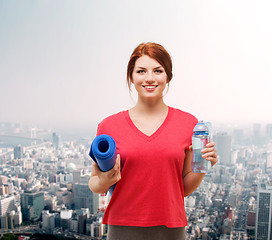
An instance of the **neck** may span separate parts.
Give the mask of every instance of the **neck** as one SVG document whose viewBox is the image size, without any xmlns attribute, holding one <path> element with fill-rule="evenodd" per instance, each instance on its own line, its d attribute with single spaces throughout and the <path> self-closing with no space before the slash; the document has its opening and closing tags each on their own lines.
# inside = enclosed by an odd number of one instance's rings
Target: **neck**
<svg viewBox="0 0 272 240">
<path fill-rule="evenodd" d="M 152 114 L 161 113 L 164 111 L 168 111 L 168 107 L 164 102 L 162 97 L 161 99 L 160 99 L 156 101 L 147 101 L 140 99 L 138 99 L 137 103 L 133 109 L 136 113 L 137 112 Z"/>
</svg>

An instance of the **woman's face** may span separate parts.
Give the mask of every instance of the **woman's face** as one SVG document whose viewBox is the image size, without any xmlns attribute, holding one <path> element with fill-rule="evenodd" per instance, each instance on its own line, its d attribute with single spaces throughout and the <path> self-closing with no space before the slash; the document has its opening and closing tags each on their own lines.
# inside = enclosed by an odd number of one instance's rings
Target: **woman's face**
<svg viewBox="0 0 272 240">
<path fill-rule="evenodd" d="M 163 96 L 163 92 L 168 82 L 167 74 L 161 64 L 159 63 L 154 59 L 146 55 L 142 56 L 136 60 L 134 69 L 132 75 L 132 82 L 134 85 L 139 97 L 144 98 L 153 99 L 158 98 L 162 98 Z"/>
</svg>

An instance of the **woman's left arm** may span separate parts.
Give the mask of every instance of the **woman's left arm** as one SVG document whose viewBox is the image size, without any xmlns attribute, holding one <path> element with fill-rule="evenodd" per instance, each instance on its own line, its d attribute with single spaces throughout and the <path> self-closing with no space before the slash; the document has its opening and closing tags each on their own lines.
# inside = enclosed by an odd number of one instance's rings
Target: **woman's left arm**
<svg viewBox="0 0 272 240">
<path fill-rule="evenodd" d="M 197 189 L 197 188 L 201 183 L 205 175 L 205 173 L 196 173 L 192 172 L 191 162 L 192 160 L 193 155 L 192 146 L 191 147 L 190 145 L 189 150 L 186 150 L 186 154 L 184 162 L 183 170 L 182 175 L 183 179 L 184 195 L 185 197 L 189 195 Z M 205 148 L 201 151 L 203 155 L 201 156 L 204 158 L 208 161 L 211 161 L 211 166 L 215 165 L 218 160 L 215 148 L 214 149 L 215 143 L 211 142 L 206 145 L 206 148 Z"/>
</svg>

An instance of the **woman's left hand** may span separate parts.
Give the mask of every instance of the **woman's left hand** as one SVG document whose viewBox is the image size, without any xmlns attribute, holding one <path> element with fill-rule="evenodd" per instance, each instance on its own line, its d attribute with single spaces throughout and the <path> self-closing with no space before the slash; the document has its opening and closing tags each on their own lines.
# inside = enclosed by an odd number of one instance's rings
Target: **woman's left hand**
<svg viewBox="0 0 272 240">
<path fill-rule="evenodd" d="M 216 150 L 215 147 L 214 149 L 215 143 L 213 142 L 211 142 L 206 145 L 206 148 L 202 149 L 201 152 L 203 155 L 201 156 L 207 160 L 207 161 L 211 161 L 211 166 L 215 165 L 218 161 Z"/>
</svg>

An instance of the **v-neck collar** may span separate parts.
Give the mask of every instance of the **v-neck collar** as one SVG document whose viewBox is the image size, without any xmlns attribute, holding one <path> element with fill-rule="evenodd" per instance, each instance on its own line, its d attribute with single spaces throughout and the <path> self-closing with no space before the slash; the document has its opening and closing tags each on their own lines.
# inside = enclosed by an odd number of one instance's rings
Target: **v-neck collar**
<svg viewBox="0 0 272 240">
<path fill-rule="evenodd" d="M 150 136 L 144 133 L 136 127 L 136 126 L 132 120 L 129 114 L 129 110 L 124 111 L 125 117 L 126 118 L 128 123 L 133 131 L 137 133 L 140 137 L 144 138 L 148 141 L 150 141 L 152 140 L 160 134 L 167 125 L 172 115 L 173 110 L 174 109 L 168 106 L 168 112 L 166 117 L 162 123 L 155 132 L 151 135 Z"/>
</svg>

